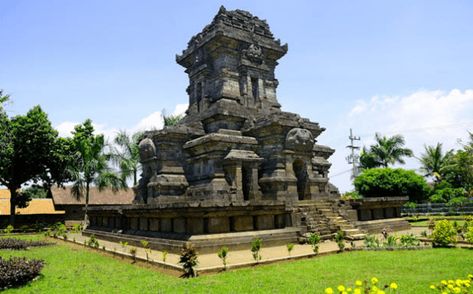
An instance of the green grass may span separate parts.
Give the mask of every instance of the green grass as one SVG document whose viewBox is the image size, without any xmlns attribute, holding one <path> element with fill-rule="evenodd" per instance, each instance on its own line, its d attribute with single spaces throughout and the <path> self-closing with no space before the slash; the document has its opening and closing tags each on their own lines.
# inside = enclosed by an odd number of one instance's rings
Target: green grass
<svg viewBox="0 0 473 294">
<path fill-rule="evenodd" d="M 130 264 L 128 260 L 122 261 L 80 248 L 72 248 L 66 245 L 57 245 L 30 249 L 26 251 L 18 251 L 0 250 L 0 257 L 23 256 L 47 260 L 41 278 L 21 288 L 8 290 L 4 293 L 250 293 L 322 293 L 326 287 L 352 283 L 356 279 L 368 279 L 376 275 L 382 282 L 396 281 L 399 285 L 401 293 L 429 293 L 429 284 L 444 279 L 452 279 L 462 277 L 473 272 L 473 250 L 461 249 L 439 249 L 412 251 L 383 251 L 349 252 L 304 260 L 259 266 L 212 275 L 203 276 L 193 279 L 180 279 L 149 269 Z"/>
</svg>

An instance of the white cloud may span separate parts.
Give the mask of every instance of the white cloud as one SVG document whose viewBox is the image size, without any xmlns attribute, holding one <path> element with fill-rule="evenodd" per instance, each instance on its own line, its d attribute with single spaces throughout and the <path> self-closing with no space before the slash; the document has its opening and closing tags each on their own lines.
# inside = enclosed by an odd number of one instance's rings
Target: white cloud
<svg viewBox="0 0 473 294">
<path fill-rule="evenodd" d="M 161 112 L 157 111 L 148 115 L 140 120 L 137 124 L 126 129 L 127 133 L 134 133 L 138 131 L 143 131 L 157 129 L 161 129 L 164 125 L 162 116 Z M 97 123 L 94 122 L 93 124 L 96 134 L 104 134 L 108 140 L 113 140 L 119 130 L 115 128 L 107 126 L 107 125 L 101 122 Z M 72 136 L 72 132 L 74 128 L 79 122 L 66 121 L 61 123 L 55 127 L 61 137 L 68 137 Z M 178 115 L 185 114 L 186 109 L 187 111 L 188 104 L 177 104 L 173 112 L 173 115 Z"/>
<path fill-rule="evenodd" d="M 402 134 L 406 140 L 406 146 L 414 151 L 416 156 L 420 156 L 424 150 L 424 144 L 433 145 L 438 142 L 443 143 L 445 149 L 457 149 L 461 147 L 458 143 L 458 139 L 467 139 L 467 131 L 473 131 L 473 88 L 463 91 L 455 89 L 449 92 L 421 90 L 405 96 L 375 96 L 370 99 L 357 101 L 338 127 L 338 133 L 346 133 L 349 128 L 353 128 L 355 134 L 361 136 L 361 145 L 367 146 L 373 142 L 373 137 L 376 132 L 386 135 Z M 345 138 L 335 147 L 337 151 L 332 159 L 334 175 L 349 168 L 344 157 L 349 153 L 345 147 L 347 142 Z M 350 186 L 350 174 L 348 173 L 333 178 L 332 181 L 343 190 L 348 190 Z M 416 159 L 412 158 L 407 161 L 405 168 L 417 169 L 419 165 Z"/>
</svg>

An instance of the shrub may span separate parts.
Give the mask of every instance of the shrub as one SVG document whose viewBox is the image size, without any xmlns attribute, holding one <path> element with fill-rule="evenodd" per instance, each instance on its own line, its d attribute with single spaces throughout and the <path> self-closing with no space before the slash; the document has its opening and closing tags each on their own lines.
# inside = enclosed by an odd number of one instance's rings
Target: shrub
<svg viewBox="0 0 473 294">
<path fill-rule="evenodd" d="M 385 246 L 388 247 L 395 247 L 397 246 L 397 242 L 398 238 L 397 237 L 393 235 L 389 235 L 386 239 Z"/>
<path fill-rule="evenodd" d="M 317 254 L 319 249 L 319 244 L 321 240 L 321 239 L 320 235 L 314 232 L 309 234 L 308 242 L 312 247 L 314 253 Z"/>
<path fill-rule="evenodd" d="M 137 262 L 136 261 L 137 248 L 135 247 L 131 247 L 129 250 L 129 252 L 131 255 L 133 259 L 133 263 Z"/>
<path fill-rule="evenodd" d="M 224 268 L 224 270 L 226 270 L 227 260 L 228 253 L 229 251 L 228 247 L 223 246 L 220 250 L 219 250 L 217 254 L 218 256 L 222 261 Z"/>
<path fill-rule="evenodd" d="M 351 192 L 347 192 L 342 195 L 341 196 L 341 200 L 357 200 L 362 199 L 362 196 L 356 191 L 349 191 Z"/>
<path fill-rule="evenodd" d="M 13 238 L 0 238 L 0 249 L 8 249 L 19 250 L 26 249 L 29 247 L 41 246 L 52 245 L 53 243 L 42 241 L 37 241 L 25 240 Z"/>
<path fill-rule="evenodd" d="M 3 228 L 3 233 L 4 233 L 8 235 L 12 233 L 14 229 L 15 228 L 11 225 L 8 225 L 4 230 Z"/>
<path fill-rule="evenodd" d="M 166 262 L 167 257 L 168 253 L 165 249 L 162 253 L 162 261 L 165 262 Z"/>
<path fill-rule="evenodd" d="M 411 234 L 407 234 L 405 235 L 401 235 L 399 239 L 400 243 L 401 246 L 406 247 L 418 246 L 419 244 L 419 240 L 415 235 Z"/>
<path fill-rule="evenodd" d="M 288 254 L 291 255 L 291 253 L 294 248 L 294 244 L 293 243 L 289 243 L 285 246 L 287 247 Z"/>
<path fill-rule="evenodd" d="M 441 220 L 436 222 L 435 227 L 432 234 L 432 242 L 434 247 L 447 247 L 451 244 L 454 244 L 456 241 L 456 237 L 457 233 L 453 226 L 451 222 L 447 220 Z"/>
<path fill-rule="evenodd" d="M 473 244 L 473 226 L 469 226 L 467 231 L 465 235 L 465 239 L 470 243 Z"/>
<path fill-rule="evenodd" d="M 410 201 L 419 201 L 424 200 L 429 193 L 430 189 L 425 179 L 421 176 L 412 171 L 399 168 L 394 169 L 390 168 L 375 168 L 371 169 L 367 169 L 355 179 L 354 184 L 357 191 L 364 197 L 377 197 L 400 196 L 409 196 Z"/>
<path fill-rule="evenodd" d="M 341 230 L 339 230 L 335 235 L 335 240 L 339 248 L 339 252 L 343 252 L 345 248 L 345 232 Z"/>
<path fill-rule="evenodd" d="M 197 273 L 195 267 L 197 266 L 198 262 L 197 257 L 198 255 L 191 242 L 186 242 L 181 250 L 181 254 L 179 262 L 179 264 L 182 264 L 184 271 L 183 275 L 181 277 L 187 278 L 196 277 Z"/>
<path fill-rule="evenodd" d="M 20 286 L 23 285 L 37 277 L 44 265 L 44 261 L 42 260 L 31 259 L 29 260 L 25 258 L 13 257 L 9 259 L 4 259 L 0 256 L 0 290 L 2 289 Z"/>
<path fill-rule="evenodd" d="M 94 234 L 93 234 L 89 237 L 91 238 L 87 241 L 87 245 L 94 248 L 99 248 L 99 243 Z"/>
<path fill-rule="evenodd" d="M 257 239 L 253 239 L 251 243 L 251 249 L 252 255 L 255 261 L 258 262 L 260 261 L 262 257 L 260 253 L 262 246 L 262 240 L 259 238 L 255 238 Z"/>
<path fill-rule="evenodd" d="M 366 248 L 376 248 L 380 247 L 380 242 L 378 238 L 377 240 L 377 237 L 373 235 L 366 235 L 364 238 L 364 244 Z"/>
<path fill-rule="evenodd" d="M 149 253 L 150 255 L 152 251 L 150 247 L 149 246 L 149 242 L 145 240 L 141 240 L 140 242 L 145 251 L 147 261 L 149 261 Z"/>
</svg>

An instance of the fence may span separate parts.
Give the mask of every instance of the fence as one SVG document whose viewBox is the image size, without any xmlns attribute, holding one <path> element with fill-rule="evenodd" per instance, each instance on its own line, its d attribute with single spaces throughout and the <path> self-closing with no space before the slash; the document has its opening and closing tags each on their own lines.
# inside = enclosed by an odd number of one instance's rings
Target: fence
<svg viewBox="0 0 473 294">
<path fill-rule="evenodd" d="M 449 206 L 443 203 L 426 203 L 422 204 L 418 204 L 414 207 L 401 207 L 401 213 L 403 216 L 426 215 L 458 215 L 473 214 L 473 203 L 470 203 L 459 206 Z"/>
</svg>

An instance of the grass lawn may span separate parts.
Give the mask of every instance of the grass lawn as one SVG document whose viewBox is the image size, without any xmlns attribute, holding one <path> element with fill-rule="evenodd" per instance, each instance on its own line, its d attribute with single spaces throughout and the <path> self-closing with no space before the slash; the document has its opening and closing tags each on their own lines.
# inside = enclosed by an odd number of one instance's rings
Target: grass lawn
<svg viewBox="0 0 473 294">
<path fill-rule="evenodd" d="M 78 247 L 71 247 L 67 245 L 57 245 L 30 249 L 25 251 L 0 250 L 0 257 L 23 256 L 47 260 L 41 278 L 21 288 L 6 290 L 5 293 L 250 293 L 322 293 L 327 286 L 336 287 L 341 283 L 350 284 L 356 279 L 368 279 L 376 275 L 382 282 L 396 281 L 399 285 L 400 293 L 430 293 L 429 284 L 444 279 L 464 278 L 468 274 L 473 272 L 473 250 L 461 249 L 439 249 L 412 251 L 381 251 L 351 252 L 304 260 L 259 266 L 212 275 L 203 276 L 193 279 L 182 279 L 167 275 L 154 270 L 130 264 L 127 260 L 123 261 Z"/>
</svg>

